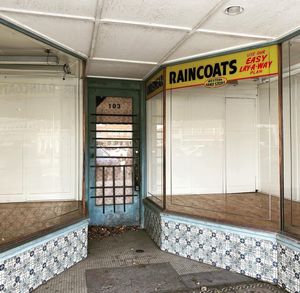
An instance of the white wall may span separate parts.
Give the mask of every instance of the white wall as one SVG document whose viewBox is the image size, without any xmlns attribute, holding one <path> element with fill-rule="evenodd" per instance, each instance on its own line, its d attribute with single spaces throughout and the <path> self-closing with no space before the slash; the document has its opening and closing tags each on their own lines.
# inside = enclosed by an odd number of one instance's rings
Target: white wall
<svg viewBox="0 0 300 293">
<path fill-rule="evenodd" d="M 0 78 L 0 202 L 22 201 L 71 200 L 80 199 L 81 195 L 81 158 L 80 154 L 81 146 L 81 97 L 79 94 L 78 80 L 69 78 L 64 81 L 58 78 L 20 77 L 11 77 Z"/>
<path fill-rule="evenodd" d="M 258 86 L 258 160 L 259 164 L 258 171 L 258 189 L 264 193 L 279 196 L 280 191 L 279 188 L 279 142 L 278 119 L 278 93 L 277 80 L 275 80 L 270 83 L 266 83 Z"/>
<path fill-rule="evenodd" d="M 257 157 L 256 138 L 256 98 L 226 98 L 225 101 L 226 116 L 225 123 L 225 138 L 226 158 L 225 156 L 226 193 L 253 192 L 256 190 L 256 166 Z"/>
<path fill-rule="evenodd" d="M 217 89 L 208 89 L 200 87 L 170 91 L 167 97 L 167 154 L 167 194 L 195 194 L 255 191 L 257 171 L 256 128 L 256 108 L 257 88 L 256 83 L 246 82 L 235 87 L 230 85 Z M 226 107 L 226 100 L 231 105 Z M 238 126 L 243 127 L 238 130 Z"/>
<path fill-rule="evenodd" d="M 171 183 L 172 189 L 172 194 L 220 193 L 223 189 L 223 155 L 224 151 L 223 147 L 224 143 L 224 100 L 219 96 L 214 96 L 204 95 L 200 97 L 195 93 L 173 93 L 172 102 L 172 115 L 169 122 L 169 132 L 167 136 L 169 140 L 171 158 L 169 162 L 172 173 Z"/>
</svg>

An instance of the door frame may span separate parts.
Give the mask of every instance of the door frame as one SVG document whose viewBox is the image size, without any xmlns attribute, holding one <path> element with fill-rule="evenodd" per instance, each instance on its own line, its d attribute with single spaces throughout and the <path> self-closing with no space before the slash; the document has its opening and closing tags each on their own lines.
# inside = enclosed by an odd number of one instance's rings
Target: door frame
<svg viewBox="0 0 300 293">
<path fill-rule="evenodd" d="M 86 146 L 85 162 L 86 178 L 85 186 L 86 192 L 86 206 L 87 204 L 90 220 L 90 225 L 103 225 L 107 226 L 126 225 L 142 225 L 143 221 L 143 199 L 145 195 L 145 190 L 146 186 L 145 181 L 145 161 L 145 108 L 144 83 L 140 81 L 103 79 L 91 78 L 87 78 L 87 84 L 88 96 L 86 108 Z M 140 163 L 140 187 L 139 196 L 135 197 L 134 200 L 135 204 L 126 206 L 126 212 L 114 214 L 112 210 L 107 209 L 107 213 L 103 214 L 102 205 L 96 206 L 93 198 L 90 199 L 90 181 L 91 183 L 90 154 L 90 114 L 92 107 L 92 101 L 96 95 L 105 96 L 132 97 L 133 101 L 133 108 L 139 115 L 137 122 L 139 125 L 139 143 L 140 155 L 139 159 Z"/>
</svg>

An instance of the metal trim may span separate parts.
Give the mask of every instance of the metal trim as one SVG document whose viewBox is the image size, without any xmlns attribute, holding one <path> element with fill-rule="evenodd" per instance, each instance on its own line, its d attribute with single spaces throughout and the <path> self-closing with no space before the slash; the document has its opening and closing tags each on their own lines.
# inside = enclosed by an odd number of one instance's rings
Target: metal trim
<svg viewBox="0 0 300 293">
<path fill-rule="evenodd" d="M 282 46 L 280 43 L 278 50 L 278 105 L 278 117 L 279 139 L 279 176 L 280 198 L 280 231 L 284 231 L 284 139 L 283 132 L 284 134 L 283 125 L 283 89 L 282 66 Z"/>
<path fill-rule="evenodd" d="M 29 30 L 15 24 L 0 16 L 0 24 L 5 25 L 5 26 L 10 28 L 36 40 L 52 47 L 67 54 L 79 59 L 85 61 L 88 59 L 87 57 L 79 54 L 74 51 L 68 49 L 45 38 Z"/>
</svg>

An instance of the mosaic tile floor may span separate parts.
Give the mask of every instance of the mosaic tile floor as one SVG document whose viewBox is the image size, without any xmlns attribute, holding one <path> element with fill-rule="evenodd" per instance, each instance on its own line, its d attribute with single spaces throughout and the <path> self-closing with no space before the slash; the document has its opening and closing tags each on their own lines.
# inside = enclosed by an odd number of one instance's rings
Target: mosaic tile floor
<svg viewBox="0 0 300 293">
<path fill-rule="evenodd" d="M 123 277 L 126 278 L 126 270 L 131 276 L 133 271 L 137 272 L 139 266 L 145 267 L 146 265 L 157 264 L 155 271 L 159 274 L 159 268 L 164 269 L 166 264 L 173 273 L 172 278 L 164 280 L 167 282 L 177 279 L 178 286 L 156 286 L 152 279 L 153 286 L 148 286 L 151 282 L 147 282 L 147 277 L 136 281 L 146 283 L 147 291 L 138 289 L 129 292 L 146 293 L 159 292 L 169 293 L 200 292 L 215 293 L 219 292 L 234 293 L 260 293 L 285 292 L 279 288 L 239 275 L 204 264 L 164 252 L 158 249 L 156 245 L 152 242 L 145 232 L 140 230 L 127 232 L 123 234 L 110 237 L 101 240 L 95 239 L 89 241 L 89 253 L 87 259 L 79 263 L 35 290 L 34 293 L 57 293 L 61 292 L 66 293 L 91 293 L 91 288 L 96 292 L 106 292 L 98 290 L 103 283 L 96 284 L 102 279 L 95 276 L 100 272 L 105 271 L 112 276 L 118 271 L 123 271 Z M 116 293 L 121 292 L 127 292 L 122 286 L 113 279 L 111 283 L 113 287 L 109 284 L 107 292 L 112 292 Z M 93 280 L 93 275 L 88 273 L 93 272 L 95 277 Z M 149 272 L 153 273 L 153 269 L 149 269 Z M 133 275 L 138 279 L 138 274 Z M 86 279 L 89 282 L 87 287 Z"/>
</svg>

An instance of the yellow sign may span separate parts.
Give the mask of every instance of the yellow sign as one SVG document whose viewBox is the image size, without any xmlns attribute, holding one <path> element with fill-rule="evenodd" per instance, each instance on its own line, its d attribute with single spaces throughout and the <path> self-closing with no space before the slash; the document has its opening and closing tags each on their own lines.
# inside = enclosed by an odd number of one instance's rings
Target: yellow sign
<svg viewBox="0 0 300 293">
<path fill-rule="evenodd" d="M 160 70 L 159 72 L 154 75 L 151 79 L 147 81 L 146 86 L 146 98 L 148 99 L 154 96 L 163 91 L 164 83 L 164 81 L 163 70 Z"/>
<path fill-rule="evenodd" d="M 173 89 L 185 87 L 198 86 L 200 85 L 211 88 L 218 87 L 225 85 L 227 81 L 245 79 L 273 75 L 278 73 L 278 48 L 276 44 L 268 47 L 259 48 L 231 54 L 194 61 L 167 67 L 166 72 L 166 89 Z"/>
</svg>

